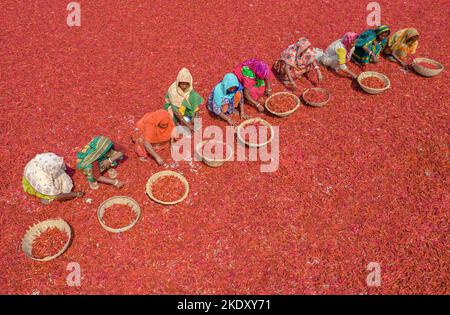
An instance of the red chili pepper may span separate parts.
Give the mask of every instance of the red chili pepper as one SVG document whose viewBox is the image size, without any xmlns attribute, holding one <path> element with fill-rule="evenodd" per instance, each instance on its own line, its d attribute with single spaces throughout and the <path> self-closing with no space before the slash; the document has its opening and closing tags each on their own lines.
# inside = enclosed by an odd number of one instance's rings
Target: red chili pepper
<svg viewBox="0 0 450 315">
<path fill-rule="evenodd" d="M 151 187 L 153 195 L 156 199 L 166 202 L 171 202 L 176 201 L 183 197 L 186 189 L 183 183 L 177 177 L 173 176 L 165 176 L 160 178 L 154 183 L 153 183 Z"/>
</svg>

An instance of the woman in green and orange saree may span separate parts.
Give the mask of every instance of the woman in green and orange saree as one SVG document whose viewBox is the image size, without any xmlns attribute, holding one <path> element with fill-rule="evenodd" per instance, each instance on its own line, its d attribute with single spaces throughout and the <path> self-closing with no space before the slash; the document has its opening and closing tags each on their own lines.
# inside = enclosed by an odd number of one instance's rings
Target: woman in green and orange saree
<svg viewBox="0 0 450 315">
<path fill-rule="evenodd" d="M 88 143 L 81 151 L 77 153 L 77 168 L 85 173 L 91 189 L 98 189 L 98 182 L 115 186 L 115 187 L 120 188 L 125 184 L 117 179 L 117 171 L 113 167 L 117 166 L 117 161 L 123 158 L 123 153 L 114 150 L 112 141 L 108 138 L 103 136 L 97 136 Z M 109 178 L 102 175 L 106 171 L 109 177 Z"/>
</svg>

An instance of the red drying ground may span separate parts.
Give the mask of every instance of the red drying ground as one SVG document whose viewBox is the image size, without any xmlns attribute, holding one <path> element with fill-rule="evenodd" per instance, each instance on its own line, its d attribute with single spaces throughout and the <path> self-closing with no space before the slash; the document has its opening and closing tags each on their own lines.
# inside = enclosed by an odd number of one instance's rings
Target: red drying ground
<svg viewBox="0 0 450 315">
<path fill-rule="evenodd" d="M 322 68 L 324 80 L 320 85 L 333 93 L 333 101 L 324 108 L 305 107 L 283 120 L 261 114 L 249 105 L 246 113 L 280 127 L 280 164 L 274 173 L 260 173 L 261 162 L 231 162 L 213 169 L 200 162 L 173 162 L 167 149 L 158 151 L 172 169 L 185 175 L 189 182 L 191 193 L 181 204 L 167 207 L 153 202 L 144 193 L 148 178 L 162 169 L 152 161 L 144 163 L 137 159 L 129 139 L 135 124 L 146 112 L 162 108 L 165 93 L 181 67 L 189 68 L 193 76 L 195 89 L 206 98 L 215 85 L 242 60 L 256 56 L 271 64 L 285 48 L 303 36 L 322 49 L 349 31 L 359 32 L 367 28 L 367 1 L 355 0 L 349 6 L 343 1 L 277 1 L 269 0 L 241 1 L 237 10 L 236 1 L 186 1 L 163 0 L 143 1 L 79 0 L 82 9 L 81 28 L 69 28 L 66 24 L 68 1 L 10 1 L 1 9 L 0 82 L 0 175 L 0 294 L 43 294 L 347 294 L 449 294 L 449 256 L 448 247 L 449 197 L 448 70 L 431 79 L 403 70 L 397 64 L 383 59 L 365 70 L 385 73 L 391 80 L 392 88 L 375 98 L 363 92 L 350 81 Z M 69 168 L 76 168 L 75 154 L 96 134 L 103 134 L 122 146 L 127 159 L 116 168 L 125 185 L 121 190 L 101 184 L 98 190 L 89 190 L 84 174 L 71 171 L 76 189 L 87 192 L 83 198 L 46 206 L 22 192 L 21 181 L 24 167 L 37 153 L 52 151 L 64 157 Z M 380 1 L 383 22 L 394 30 L 416 27 L 422 35 L 415 57 L 431 57 L 446 66 L 450 65 L 448 29 L 440 27 L 450 14 L 449 1 Z M 68 250 L 56 259 L 45 263 L 32 261 L 21 251 L 20 242 L 28 227 L 47 218 L 63 218 L 73 227 L 74 237 Z M 96 209 L 102 202 L 115 195 L 130 196 L 140 204 L 143 215 L 134 228 L 125 233 L 116 234 L 105 231 L 98 222 Z M 81 287 L 67 287 L 67 264 L 71 262 L 79 262 L 82 274 Z M 381 287 L 367 287 L 368 262 L 378 262 L 381 267 Z M 203 126 L 220 123 L 202 106 Z M 312 87 L 316 77 L 299 80 L 299 89 Z M 285 91 L 280 83 L 274 81 L 273 92 Z M 350 62 L 349 66 L 357 75 L 362 71 Z"/>
<path fill-rule="evenodd" d="M 211 142 L 211 141 L 205 143 L 202 148 L 203 149 L 202 153 L 204 158 L 205 157 L 211 159 L 224 159 L 227 155 L 227 146 L 225 143 Z M 221 149 L 219 148 L 222 147 Z"/>
<path fill-rule="evenodd" d="M 56 228 L 49 228 L 46 230 L 33 241 L 32 248 L 32 255 L 36 258 L 44 258 L 48 256 L 52 256 L 56 254 L 63 248 L 66 243 L 68 239 L 68 234 Z"/>
<path fill-rule="evenodd" d="M 441 68 L 437 65 L 429 62 L 419 62 L 416 64 L 426 68 L 433 69 L 439 69 Z"/>
<path fill-rule="evenodd" d="M 163 176 L 165 177 L 160 177 L 157 181 L 153 183 L 151 187 L 153 195 L 158 200 L 166 202 L 172 202 L 177 201 L 182 198 L 186 190 L 184 185 L 177 177 L 173 176 Z"/>
<path fill-rule="evenodd" d="M 309 89 L 304 95 L 304 99 L 309 102 L 318 103 L 319 103 L 327 101 L 328 97 L 328 95 L 320 90 Z"/>
<path fill-rule="evenodd" d="M 107 226 L 116 229 L 125 227 L 131 224 L 136 218 L 136 214 L 129 206 L 116 204 L 106 209 L 103 215 L 103 223 Z"/>
<path fill-rule="evenodd" d="M 271 138 L 271 130 L 264 124 L 258 121 L 251 123 L 244 126 L 243 127 L 240 132 L 241 132 L 241 136 L 244 141 L 244 142 L 254 144 L 259 144 L 261 140 L 260 136 L 261 137 L 265 137 L 265 141 Z"/>
<path fill-rule="evenodd" d="M 381 89 L 385 87 L 385 83 L 380 79 L 376 77 L 368 77 L 361 80 L 361 84 L 367 87 L 373 88 L 376 89 Z"/>
<path fill-rule="evenodd" d="M 297 102 L 296 101 L 292 96 L 284 94 L 280 95 L 277 95 L 271 98 L 268 104 L 269 109 L 277 113 L 283 113 L 289 111 L 293 109 L 297 106 Z"/>
</svg>

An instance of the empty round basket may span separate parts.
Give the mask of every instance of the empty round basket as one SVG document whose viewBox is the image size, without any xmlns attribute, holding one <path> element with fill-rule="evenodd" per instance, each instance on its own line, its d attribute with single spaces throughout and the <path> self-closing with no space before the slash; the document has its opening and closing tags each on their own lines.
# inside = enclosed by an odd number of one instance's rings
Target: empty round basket
<svg viewBox="0 0 450 315">
<path fill-rule="evenodd" d="M 61 219 L 50 219 L 38 223 L 29 228 L 25 234 L 22 240 L 22 249 L 25 254 L 30 258 L 36 261 L 49 261 L 54 259 L 58 257 L 64 253 L 67 249 L 71 241 L 72 237 L 72 232 L 70 227 L 68 223 Z M 67 237 L 67 240 L 65 244 L 56 254 L 42 258 L 38 258 L 32 255 L 33 248 L 33 244 L 34 240 L 40 236 L 44 232 L 50 228 L 56 228 L 61 231 L 66 233 Z"/>
<path fill-rule="evenodd" d="M 157 173 L 151 176 L 147 182 L 146 187 L 146 192 L 149 197 L 154 201 L 163 205 L 172 205 L 177 204 L 181 202 L 188 196 L 189 190 L 189 185 L 185 177 L 179 173 L 169 170 L 165 170 Z M 157 199 L 153 194 L 152 190 L 152 186 L 156 181 L 162 177 L 166 177 L 167 176 L 173 176 L 178 178 L 183 184 L 185 188 L 185 192 L 181 198 L 175 201 L 170 201 L 170 202 Z"/>
<path fill-rule="evenodd" d="M 139 204 L 133 199 L 129 197 L 125 196 L 114 196 L 104 201 L 99 207 L 97 211 L 97 216 L 100 223 L 103 228 L 108 231 L 114 233 L 119 233 L 124 232 L 132 228 L 136 224 L 139 219 L 141 214 L 141 210 Z M 114 205 L 125 205 L 131 208 L 131 209 L 135 214 L 135 219 L 129 224 L 123 227 L 118 228 L 114 228 L 110 227 L 104 222 L 103 217 L 106 209 Z"/>
</svg>

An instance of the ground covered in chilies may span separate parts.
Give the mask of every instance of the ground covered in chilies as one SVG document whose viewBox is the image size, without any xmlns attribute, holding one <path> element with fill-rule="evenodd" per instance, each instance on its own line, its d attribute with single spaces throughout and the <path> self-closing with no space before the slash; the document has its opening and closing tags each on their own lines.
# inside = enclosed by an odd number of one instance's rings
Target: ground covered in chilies
<svg viewBox="0 0 450 315">
<path fill-rule="evenodd" d="M 248 114 L 262 117 L 275 126 L 280 126 L 280 165 L 276 172 L 260 173 L 260 162 L 229 162 L 216 169 L 197 162 L 182 162 L 169 168 L 183 174 L 190 183 L 189 196 L 181 204 L 169 207 L 156 204 L 144 194 L 147 178 L 161 169 L 154 162 L 142 163 L 134 156 L 129 138 L 136 121 L 149 111 L 162 108 L 164 94 L 182 66 L 193 73 L 195 88 L 206 98 L 214 85 L 239 62 L 249 57 L 259 57 L 272 64 L 283 49 L 301 36 L 307 36 L 315 46 L 323 48 L 347 31 L 359 32 L 366 28 L 367 1 L 277 1 L 100 1 L 79 1 L 82 9 L 81 27 L 69 28 L 66 23 L 68 1 L 7 1 L 2 2 L 0 41 L 0 149 L 1 155 L 0 174 L 0 293 L 41 294 L 151 294 L 156 293 L 229 294 L 328 294 L 449 293 L 448 208 L 448 144 L 448 70 L 433 78 L 423 78 L 386 60 L 367 68 L 387 74 L 391 81 L 391 90 L 371 97 L 349 81 L 323 69 L 324 87 L 332 91 L 332 100 L 323 108 L 300 107 L 291 117 L 283 118 L 263 115 L 250 108 Z M 63 157 L 70 168 L 75 169 L 75 152 L 97 134 L 106 135 L 122 147 L 127 157 L 117 170 L 125 185 L 121 190 L 101 185 L 98 191 L 89 191 L 85 176 L 70 170 L 77 190 L 87 191 L 83 198 L 61 204 L 44 205 L 22 192 L 21 183 L 24 165 L 39 152 L 51 151 Z M 444 27 L 450 13 L 447 1 L 396 1 L 381 1 L 382 22 L 394 28 L 416 27 L 421 34 L 417 56 L 432 58 L 449 67 L 448 28 Z M 62 218 L 71 225 L 75 236 L 65 254 L 50 262 L 34 262 L 21 251 L 21 239 L 30 225 L 49 218 Z M 103 201 L 115 194 L 133 197 L 142 207 L 142 217 L 130 231 L 119 234 L 104 231 L 98 222 L 96 210 Z M 377 261 L 381 266 L 381 287 L 367 287 L 367 264 Z M 78 262 L 81 268 L 81 287 L 71 287 L 66 284 L 68 262 Z M 211 117 L 203 106 L 203 123 L 225 125 Z M 300 90 L 312 86 L 308 79 L 298 83 Z M 162 150 L 163 157 L 169 160 L 169 152 Z M 284 90 L 278 83 L 274 90 Z"/>
</svg>

